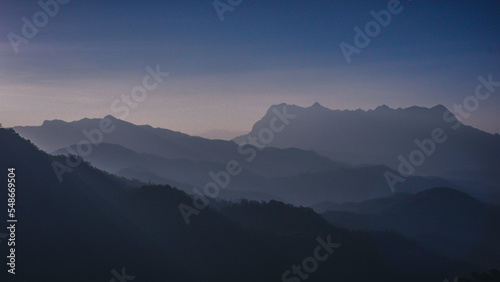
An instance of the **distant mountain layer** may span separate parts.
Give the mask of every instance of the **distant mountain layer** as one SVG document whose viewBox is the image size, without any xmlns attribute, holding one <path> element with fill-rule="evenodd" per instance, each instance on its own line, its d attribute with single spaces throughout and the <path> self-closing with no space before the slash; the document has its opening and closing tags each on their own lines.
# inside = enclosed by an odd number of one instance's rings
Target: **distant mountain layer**
<svg viewBox="0 0 500 282">
<path fill-rule="evenodd" d="M 500 267 L 500 248 L 498 244 L 498 238 L 500 238 L 500 216 L 495 209 L 482 203 L 466 194 L 449 188 L 434 188 L 413 195 L 407 194 L 396 195 L 391 197 L 367 201 L 359 203 L 337 204 L 323 204 L 316 206 L 316 209 L 329 210 L 322 215 L 336 226 L 352 229 L 373 230 L 391 230 L 399 232 L 407 237 L 420 243 L 423 247 L 449 257 L 460 258 L 482 265 L 494 268 Z"/>
<path fill-rule="evenodd" d="M 222 130 L 223 129 L 214 129 L 209 131 L 198 134 L 194 134 L 197 136 L 208 139 L 221 140 L 231 140 L 238 136 L 239 136 L 246 133 L 245 131 Z"/>
<path fill-rule="evenodd" d="M 277 108 L 281 114 L 296 115 L 281 132 L 275 135 L 271 146 L 279 148 L 293 147 L 308 150 L 312 150 L 337 161 L 359 164 L 383 164 L 397 170 L 401 161 L 397 159 L 400 155 L 408 162 L 412 151 L 418 150 L 422 152 L 424 157 L 423 163 L 415 166 L 415 173 L 434 176 L 457 171 L 492 171 L 500 172 L 500 136 L 490 134 L 462 124 L 456 120 L 454 115 L 441 105 L 431 108 L 415 107 L 392 109 L 384 105 L 372 110 L 365 111 L 361 110 L 330 110 L 317 103 L 307 108 L 294 105 L 281 104 L 271 107 L 262 119 L 256 122 L 249 134 L 233 139 L 237 143 L 247 141 L 250 136 L 258 136 L 261 131 L 268 127 L 276 114 L 272 109 Z M 439 141 L 444 139 L 443 143 L 427 142 L 433 139 L 434 133 Z M 418 156 L 413 155 L 415 163 L 419 163 Z"/>
<path fill-rule="evenodd" d="M 328 199 L 340 202 L 359 201 L 392 195 L 392 191 L 388 188 L 383 173 L 390 169 L 383 166 L 371 166 L 333 169 L 314 172 L 306 172 L 310 167 L 302 161 L 304 172 L 291 170 L 286 173 L 286 167 L 282 168 L 284 176 L 270 177 L 271 174 L 280 175 L 279 164 L 274 171 L 271 165 L 262 160 L 246 165 L 240 174 L 231 178 L 227 188 L 221 190 L 220 198 L 227 199 L 240 199 L 244 198 L 258 200 L 276 199 L 299 205 L 311 205 Z M 84 158 L 95 166 L 106 171 L 131 179 L 136 179 L 146 182 L 175 185 L 192 194 L 192 187 L 200 189 L 210 182 L 214 181 L 209 172 L 225 171 L 225 165 L 221 163 L 202 161 L 198 162 L 175 159 L 169 159 L 147 154 L 134 152 L 115 144 L 108 144 L 104 143 L 96 147 L 90 155 Z M 409 177 L 396 191 L 414 193 L 433 187 L 443 185 L 453 185 L 451 182 L 437 178 Z M 267 148 L 262 151 L 275 158 L 274 163 L 293 166 L 294 162 L 284 160 L 294 158 L 286 152 L 294 153 L 293 149 L 280 150 L 272 148 Z M 55 152 L 55 154 L 63 154 L 68 153 L 64 148 Z"/>
<path fill-rule="evenodd" d="M 85 119 L 73 122 L 47 121 L 38 127 L 15 127 L 20 135 L 30 139 L 43 149 L 56 154 L 77 154 L 84 149 L 78 150 L 78 144 L 97 140 L 96 145 L 91 146 L 91 152 L 82 157 L 98 168 L 130 179 L 134 178 L 146 182 L 175 185 L 188 193 L 192 193 L 193 186 L 201 190 L 206 184 L 214 181 L 209 172 L 216 173 L 225 170 L 228 161 L 235 160 L 241 165 L 242 171 L 239 175 L 231 178 L 227 189 L 221 190 L 220 197 L 227 199 L 249 198 L 257 200 L 276 199 L 299 205 L 310 205 L 328 200 L 337 202 L 358 201 L 388 196 L 392 193 L 384 176 L 388 168 L 380 165 L 355 167 L 333 161 L 314 152 L 293 148 L 257 148 L 247 144 L 242 151 L 234 142 L 218 140 L 210 140 L 164 129 L 136 125 L 108 116 L 103 119 Z M 437 178 L 413 176 L 406 179 L 404 183 L 398 183 L 396 190 L 414 193 L 436 186 L 447 185 L 484 198 L 490 196 L 491 184 L 487 183 L 478 190 L 476 180 L 452 182 Z M 115 129 L 109 133 L 98 131 L 105 119 Z M 55 146 L 59 146 L 55 151 L 51 151 Z M 275 139 L 279 138 L 277 133 Z"/>
<path fill-rule="evenodd" d="M 234 142 L 228 141 L 206 139 L 164 129 L 151 127 L 146 125 L 140 126 L 107 116 L 103 119 L 83 119 L 75 122 L 49 121 L 44 122 L 42 126 L 15 127 L 16 132 L 35 143 L 38 147 L 47 152 L 68 153 L 65 148 L 81 143 L 97 140 L 96 144 L 107 143 L 100 146 L 92 146 L 90 157 L 98 150 L 101 155 L 106 153 L 107 162 L 103 169 L 114 171 L 117 169 L 110 164 L 116 159 L 115 165 L 119 165 L 119 160 L 126 160 L 134 162 L 154 156 L 172 160 L 186 160 L 191 165 L 195 162 L 206 162 L 224 164 L 231 160 L 236 160 L 246 169 L 260 175 L 267 177 L 286 176 L 299 174 L 305 172 L 326 170 L 344 166 L 312 152 L 296 149 L 283 149 L 248 150 L 242 153 Z M 114 130 L 109 133 L 104 133 L 100 130 L 100 123 L 104 120 L 109 121 Z M 255 151 L 255 157 L 251 155 L 248 151 Z M 78 153 L 75 146 L 73 152 Z M 112 144 L 120 146 L 105 145 Z M 251 161 L 246 160 L 252 157 Z"/>
</svg>

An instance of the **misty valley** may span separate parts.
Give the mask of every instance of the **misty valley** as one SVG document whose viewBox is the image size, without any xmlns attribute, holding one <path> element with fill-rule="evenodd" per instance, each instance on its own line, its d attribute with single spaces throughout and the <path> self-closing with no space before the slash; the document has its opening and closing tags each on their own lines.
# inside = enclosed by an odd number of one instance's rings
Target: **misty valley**
<svg viewBox="0 0 500 282">
<path fill-rule="evenodd" d="M 500 138 L 465 125 L 454 131 L 441 117 L 445 107 L 393 109 L 384 106 L 371 111 L 346 111 L 330 110 L 317 103 L 307 108 L 285 104 L 273 105 L 248 134 L 228 141 L 207 139 L 165 129 L 133 124 L 110 116 L 69 122 L 57 120 L 44 122 L 42 126 L 24 126 L 1 130 L 1 160 L 5 171 L 13 166 L 16 172 L 16 213 L 21 220 L 16 225 L 16 254 L 17 276 L 27 280 L 51 275 L 57 264 L 59 277 L 78 281 L 102 279 L 111 272 L 141 281 L 163 281 L 164 277 L 178 281 L 330 281 L 331 277 L 339 277 L 340 281 L 441 281 L 447 277 L 469 277 L 474 273 L 493 277 L 500 262 L 500 204 L 498 181 Z M 22 271 L 21 267 L 39 269 L 36 273 Z M 407 159 L 396 156 L 417 150 Z M 394 185 L 388 174 L 401 181 Z M 337 151 L 353 153 L 337 157 Z M 37 240 L 30 239 L 35 232 Z"/>
</svg>

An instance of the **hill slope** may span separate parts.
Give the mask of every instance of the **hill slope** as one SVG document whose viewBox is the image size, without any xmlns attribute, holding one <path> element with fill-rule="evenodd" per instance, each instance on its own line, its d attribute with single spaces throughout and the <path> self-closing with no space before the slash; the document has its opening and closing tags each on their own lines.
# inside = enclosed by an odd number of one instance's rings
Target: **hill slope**
<svg viewBox="0 0 500 282">
<path fill-rule="evenodd" d="M 324 213 L 325 218 L 339 226 L 352 229 L 375 230 L 394 230 L 418 242 L 428 249 L 447 256 L 464 259 L 483 265 L 496 268 L 500 267 L 500 249 L 496 241 L 500 236 L 500 216 L 491 208 L 466 194 L 450 188 L 434 188 L 412 195 L 406 195 L 357 203 L 332 206 L 336 211 L 331 211 Z"/>
</svg>

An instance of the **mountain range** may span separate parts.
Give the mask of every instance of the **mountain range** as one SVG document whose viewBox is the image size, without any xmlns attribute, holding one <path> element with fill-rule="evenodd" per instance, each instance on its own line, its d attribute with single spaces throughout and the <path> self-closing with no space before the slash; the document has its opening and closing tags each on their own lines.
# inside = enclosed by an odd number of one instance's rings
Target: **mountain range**
<svg viewBox="0 0 500 282">
<path fill-rule="evenodd" d="M 174 185 L 191 194 L 193 187 L 202 187 L 213 180 L 209 173 L 223 171 L 228 161 L 235 160 L 242 166 L 242 172 L 236 177 L 232 178 L 228 189 L 222 190 L 219 197 L 225 199 L 282 200 L 298 205 L 311 205 L 326 199 L 334 199 L 339 202 L 348 201 L 359 201 L 391 195 L 392 191 L 388 188 L 383 173 L 390 168 L 378 165 L 358 166 L 337 162 L 314 152 L 293 148 L 257 148 L 247 144 L 246 150 L 255 152 L 255 157 L 248 162 L 248 155 L 243 155 L 236 142 L 205 139 L 163 129 L 136 125 L 108 116 L 104 118 L 110 120 L 115 128 L 110 134 L 103 134 L 102 142 L 93 147 L 90 153 L 82 158 L 98 168 L 117 175 L 146 182 Z M 51 153 L 58 155 L 78 154 L 77 144 L 89 139 L 82 132 L 98 128 L 102 119 L 85 119 L 74 122 L 52 121 L 43 123 L 41 127 L 16 127 L 15 130 L 22 136 L 31 140 L 38 146 L 48 152 L 57 147 L 62 146 Z M 417 192 L 421 190 L 450 183 L 444 179 L 416 176 L 411 176 L 397 190 Z M 306 188 L 309 193 L 303 193 Z"/>
<path fill-rule="evenodd" d="M 271 107 L 261 120 L 257 121 L 249 134 L 238 137 L 233 140 L 237 143 L 243 142 L 250 136 L 257 136 L 262 129 L 267 127 L 274 115 L 271 109 L 276 108 L 296 116 L 285 129 L 274 137 L 272 146 L 279 148 L 298 148 L 306 150 L 311 150 L 337 161 L 353 164 L 373 164 L 386 165 L 394 169 L 398 169 L 399 161 L 397 156 L 402 155 L 407 161 L 412 150 L 422 150 L 416 145 L 415 140 L 422 141 L 432 138 L 432 132 L 436 129 L 442 129 L 446 139 L 443 143 L 435 144 L 435 149 L 431 151 L 431 145 L 426 145 L 431 154 L 427 156 L 424 163 L 416 168 L 416 174 L 437 176 L 462 171 L 484 172 L 485 176 L 497 175 L 500 168 L 500 135 L 488 133 L 462 124 L 452 112 L 442 105 L 438 105 L 431 108 L 413 106 L 408 108 L 392 109 L 384 105 L 372 110 L 331 110 L 317 103 L 307 108 L 294 105 L 281 104 Z"/>
<path fill-rule="evenodd" d="M 40 126 L 14 127 L 20 135 L 30 140 L 45 151 L 58 155 L 78 154 L 77 144 L 100 137 L 95 131 L 102 120 L 107 120 L 115 127 L 112 133 L 102 133 L 102 138 L 89 154 L 82 157 L 98 168 L 117 175 L 146 182 L 174 185 L 191 194 L 193 187 L 202 187 L 213 180 L 208 173 L 222 171 L 230 160 L 235 160 L 242 168 L 242 173 L 232 179 L 228 189 L 222 190 L 220 197 L 225 199 L 282 200 L 298 205 L 313 205 L 326 200 L 341 202 L 362 201 L 392 195 L 385 173 L 389 172 L 400 176 L 398 156 L 407 156 L 417 148 L 414 139 L 422 141 L 430 138 L 434 129 L 442 128 L 447 137 L 445 143 L 435 145 L 434 153 L 427 157 L 421 166 L 416 166 L 415 173 L 405 177 L 403 183 L 397 183 L 395 191 L 415 193 L 436 186 L 449 186 L 468 193 L 484 201 L 500 203 L 499 165 L 500 137 L 463 125 L 457 121 L 452 123 L 442 118 L 447 111 L 446 107 L 393 109 L 383 106 L 367 111 L 348 111 L 330 110 L 317 103 L 307 108 L 283 104 L 272 106 L 264 117 L 256 123 L 249 134 L 230 141 L 206 139 L 147 125 L 137 125 L 108 116 L 103 119 L 84 119 L 72 122 L 66 122 L 58 120 L 46 121 Z M 274 117 L 276 108 L 280 112 L 287 112 L 296 116 L 281 132 L 274 134 L 273 141 L 264 148 L 253 145 L 237 146 L 260 133 Z"/>
</svg>

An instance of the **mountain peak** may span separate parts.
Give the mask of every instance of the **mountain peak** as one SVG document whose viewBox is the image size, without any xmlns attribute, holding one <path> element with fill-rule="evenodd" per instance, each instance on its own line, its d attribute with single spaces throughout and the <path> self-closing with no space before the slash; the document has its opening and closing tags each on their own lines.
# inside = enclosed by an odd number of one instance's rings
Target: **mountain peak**
<svg viewBox="0 0 500 282">
<path fill-rule="evenodd" d="M 116 118 L 112 115 L 107 115 L 103 118 L 108 119 L 114 121 L 119 120 Z"/>
<path fill-rule="evenodd" d="M 47 120 L 43 121 L 42 126 L 57 125 L 65 124 L 67 122 L 57 119 L 53 119 L 55 120 Z"/>
<path fill-rule="evenodd" d="M 326 109 L 329 110 L 329 109 L 323 106 L 318 102 L 315 102 L 314 104 L 309 107 L 309 109 L 313 109 L 320 110 Z"/>
<path fill-rule="evenodd" d="M 436 105 L 431 108 L 429 108 L 433 111 L 434 111 L 438 112 L 443 113 L 448 110 L 444 105 L 440 104 L 439 104 L 437 105 Z"/>
<path fill-rule="evenodd" d="M 385 104 L 382 105 L 378 106 L 375 109 L 375 111 L 385 111 L 390 110 L 392 109 Z"/>
</svg>

